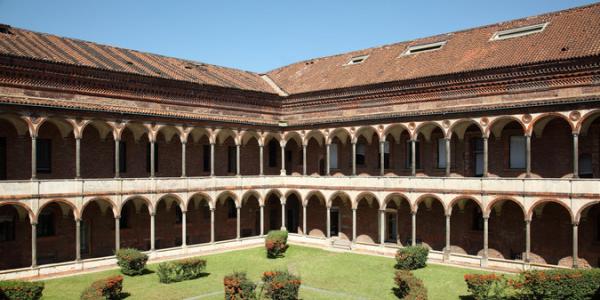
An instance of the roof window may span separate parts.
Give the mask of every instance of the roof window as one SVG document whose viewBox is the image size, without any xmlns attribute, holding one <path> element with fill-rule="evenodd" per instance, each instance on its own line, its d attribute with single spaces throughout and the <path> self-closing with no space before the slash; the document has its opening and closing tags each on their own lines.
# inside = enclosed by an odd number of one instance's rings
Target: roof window
<svg viewBox="0 0 600 300">
<path fill-rule="evenodd" d="M 442 48 L 447 42 L 448 41 L 440 41 L 442 42 L 437 42 L 433 43 L 425 44 L 410 46 L 401 54 L 403 55 L 408 55 L 438 50 Z"/>
<path fill-rule="evenodd" d="M 353 65 L 362 63 L 370 56 L 368 55 L 360 55 L 362 56 L 358 56 L 351 58 L 351 60 L 345 65 Z"/>
<path fill-rule="evenodd" d="M 549 23 L 543 23 L 539 24 L 521 27 L 506 30 L 498 31 L 492 36 L 491 40 L 501 40 L 518 37 L 536 33 L 538 33 L 544 30 Z"/>
</svg>

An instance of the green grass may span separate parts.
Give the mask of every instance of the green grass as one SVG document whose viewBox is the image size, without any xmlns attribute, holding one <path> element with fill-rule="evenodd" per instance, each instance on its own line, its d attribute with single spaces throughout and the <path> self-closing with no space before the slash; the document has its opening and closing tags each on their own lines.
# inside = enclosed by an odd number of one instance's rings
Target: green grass
<svg viewBox="0 0 600 300">
<path fill-rule="evenodd" d="M 267 259 L 262 247 L 205 256 L 209 275 L 195 280 L 169 284 L 158 283 L 158 276 L 154 273 L 133 277 L 124 277 L 124 292 L 131 295 L 126 299 L 180 299 L 223 291 L 222 279 L 225 275 L 234 271 L 246 271 L 252 280 L 259 281 L 263 271 L 275 269 L 286 269 L 302 277 L 302 285 L 308 288 L 301 288 L 301 298 L 309 299 L 396 299 L 390 290 L 393 286 L 394 260 L 390 258 L 347 253 L 336 253 L 323 250 L 292 245 L 288 250 L 285 258 L 275 259 Z M 466 273 L 481 273 L 476 271 L 447 266 L 430 265 L 424 269 L 414 271 L 415 275 L 423 280 L 428 290 L 429 299 L 456 299 L 468 293 L 462 276 Z M 119 269 L 100 272 L 47 280 L 43 299 L 78 299 L 81 292 L 95 280 L 119 273 Z M 201 299 L 223 299 L 223 293 Z M 153 272 L 157 269 L 157 264 L 150 264 L 147 268 Z"/>
</svg>

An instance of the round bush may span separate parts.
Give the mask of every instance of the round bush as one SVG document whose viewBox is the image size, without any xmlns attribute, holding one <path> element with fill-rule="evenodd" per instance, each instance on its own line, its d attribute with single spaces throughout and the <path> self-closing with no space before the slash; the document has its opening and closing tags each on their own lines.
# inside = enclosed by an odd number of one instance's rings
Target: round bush
<svg viewBox="0 0 600 300">
<path fill-rule="evenodd" d="M 426 265 L 429 249 L 423 246 L 408 246 L 410 247 L 405 247 L 398 250 L 395 257 L 396 259 L 396 264 L 394 268 L 404 270 L 413 270 L 426 267 Z"/>
</svg>

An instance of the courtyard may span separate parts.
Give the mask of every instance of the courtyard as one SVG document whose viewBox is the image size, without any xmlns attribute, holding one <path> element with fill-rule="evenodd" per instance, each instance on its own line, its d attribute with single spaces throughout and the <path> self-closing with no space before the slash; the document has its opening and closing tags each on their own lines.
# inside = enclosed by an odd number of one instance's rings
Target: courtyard
<svg viewBox="0 0 600 300">
<path fill-rule="evenodd" d="M 359 254 L 331 252 L 315 248 L 292 245 L 288 250 L 284 258 L 274 259 L 266 259 L 264 247 L 259 247 L 203 256 L 207 261 L 207 275 L 198 279 L 170 284 L 160 284 L 154 271 L 158 264 L 148 264 L 148 272 L 144 275 L 133 277 L 125 276 L 123 290 L 128 299 L 223 299 L 223 277 L 234 271 L 246 271 L 251 279 L 258 282 L 262 273 L 267 270 L 286 269 L 301 276 L 302 284 L 300 295 L 302 299 L 398 299 L 392 294 L 394 267 L 393 258 Z M 482 272 L 449 266 L 430 264 L 425 268 L 413 272 L 417 277 L 423 280 L 428 290 L 429 299 L 457 299 L 468 294 L 463 278 L 464 274 Z M 77 299 L 82 291 L 95 280 L 120 273 L 118 269 L 47 280 L 43 299 Z"/>
</svg>

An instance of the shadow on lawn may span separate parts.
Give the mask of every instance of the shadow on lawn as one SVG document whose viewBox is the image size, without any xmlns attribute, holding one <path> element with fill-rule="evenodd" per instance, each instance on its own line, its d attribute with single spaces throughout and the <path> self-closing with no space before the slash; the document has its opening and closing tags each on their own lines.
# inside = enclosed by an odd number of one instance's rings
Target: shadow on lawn
<svg viewBox="0 0 600 300">
<path fill-rule="evenodd" d="M 462 295 L 458 297 L 462 300 L 475 300 L 475 298 L 473 296 L 469 295 Z"/>
</svg>

